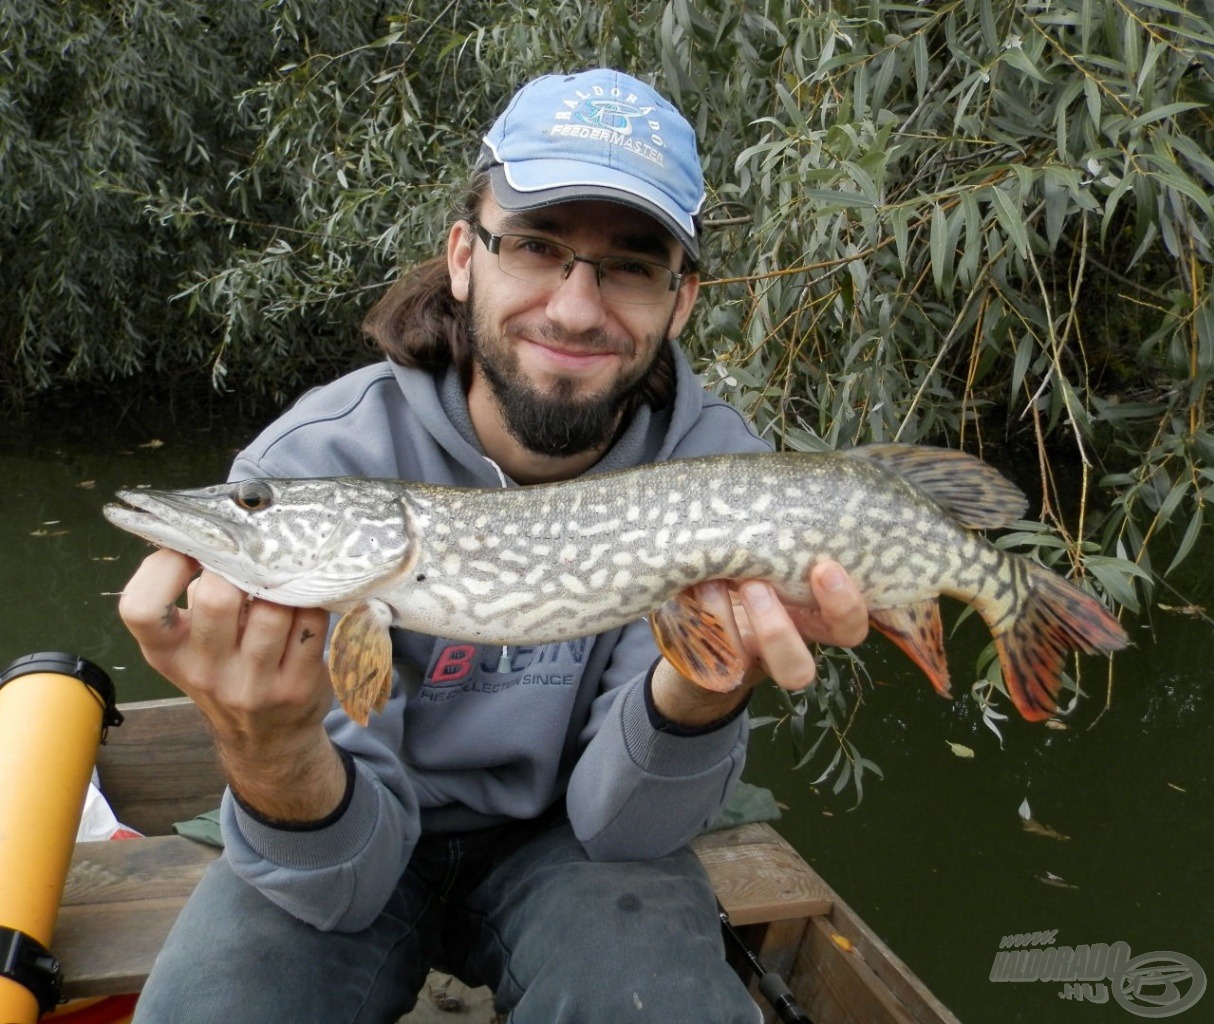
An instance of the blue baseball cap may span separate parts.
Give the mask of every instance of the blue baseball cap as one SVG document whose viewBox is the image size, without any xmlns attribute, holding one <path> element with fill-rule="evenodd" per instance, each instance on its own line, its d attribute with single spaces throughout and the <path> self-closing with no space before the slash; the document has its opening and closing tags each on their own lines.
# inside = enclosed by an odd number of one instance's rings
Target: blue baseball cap
<svg viewBox="0 0 1214 1024">
<path fill-rule="evenodd" d="M 488 170 L 495 200 L 504 210 L 521 211 L 576 200 L 597 199 L 624 204 L 650 215 L 671 232 L 693 259 L 699 259 L 698 217 L 705 198 L 704 181 L 693 128 L 674 106 L 645 83 L 612 69 L 595 69 L 577 74 L 542 76 L 521 87 L 484 138 L 476 170 Z"/>
</svg>

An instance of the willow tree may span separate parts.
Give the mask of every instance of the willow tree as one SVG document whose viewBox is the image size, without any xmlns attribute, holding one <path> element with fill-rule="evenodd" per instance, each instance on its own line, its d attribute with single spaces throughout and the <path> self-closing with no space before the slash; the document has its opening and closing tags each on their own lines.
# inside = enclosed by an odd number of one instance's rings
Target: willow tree
<svg viewBox="0 0 1214 1024">
<path fill-rule="evenodd" d="M 287 0 L 257 10 L 251 38 L 229 31 L 214 38 L 217 57 L 249 69 L 248 48 L 275 58 L 240 86 L 229 72 L 157 156 L 161 169 L 121 190 L 93 168 L 94 199 L 144 212 L 158 272 L 149 304 L 107 323 L 105 360 L 85 330 L 74 365 L 120 374 L 146 364 L 188 365 L 225 388 L 281 399 L 353 360 L 374 358 L 358 340 L 357 323 L 377 291 L 404 266 L 434 254 L 480 136 L 514 87 L 535 74 L 608 63 L 655 82 L 696 122 L 711 196 L 705 213 L 706 289 L 686 345 L 711 386 L 742 408 L 776 445 L 807 449 L 884 438 L 965 446 L 997 462 L 1038 467 L 1017 473 L 1040 514 L 999 541 L 1023 547 L 1132 609 L 1158 572 L 1188 554 L 1202 526 L 1211 481 L 1212 239 L 1214 36 L 1204 3 L 974 0 L 927 4 L 611 0 L 601 4 L 403 0 L 393 7 L 303 5 Z M 842 683 L 790 709 L 801 728 L 816 715 L 838 737 L 852 705 Z M 174 176 L 204 156 L 189 140 L 209 137 L 199 124 L 231 141 L 205 148 L 217 171 L 185 182 Z M 38 380 L 36 348 L 5 342 L 7 360 Z M 992 666 L 975 679 L 975 692 L 990 715 L 998 674 Z M 843 745 L 836 768 L 851 775 L 868 764 Z M 111 19 L 153 5 L 127 0 L 102 7 Z M 46 275 L 22 309 L 47 308 Z M 196 341 L 183 363 L 176 327 Z M 36 9 L 93 7 L 29 2 Z"/>
</svg>

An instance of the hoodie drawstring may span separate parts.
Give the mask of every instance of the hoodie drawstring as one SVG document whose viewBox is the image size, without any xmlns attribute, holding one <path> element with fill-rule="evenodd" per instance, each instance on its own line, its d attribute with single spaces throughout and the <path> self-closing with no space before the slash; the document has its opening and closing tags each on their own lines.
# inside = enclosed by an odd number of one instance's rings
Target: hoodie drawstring
<svg viewBox="0 0 1214 1024">
<path fill-rule="evenodd" d="M 497 668 L 498 674 L 505 674 L 511 671 L 511 662 L 508 645 L 503 645 L 501 651 Z M 509 485 L 508 481 L 501 467 L 492 459 L 487 456 L 484 456 L 487 462 L 493 467 L 497 474 L 500 482 L 503 489 L 507 489 Z"/>
</svg>

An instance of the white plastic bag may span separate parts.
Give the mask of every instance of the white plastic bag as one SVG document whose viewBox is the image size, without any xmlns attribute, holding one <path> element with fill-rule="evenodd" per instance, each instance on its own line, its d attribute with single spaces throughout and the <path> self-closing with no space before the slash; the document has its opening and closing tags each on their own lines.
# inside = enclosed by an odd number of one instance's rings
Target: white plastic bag
<svg viewBox="0 0 1214 1024">
<path fill-rule="evenodd" d="M 99 788 L 99 780 L 95 768 L 85 800 L 76 838 L 77 842 L 99 841 L 141 837 L 139 833 L 121 824 Z"/>
</svg>

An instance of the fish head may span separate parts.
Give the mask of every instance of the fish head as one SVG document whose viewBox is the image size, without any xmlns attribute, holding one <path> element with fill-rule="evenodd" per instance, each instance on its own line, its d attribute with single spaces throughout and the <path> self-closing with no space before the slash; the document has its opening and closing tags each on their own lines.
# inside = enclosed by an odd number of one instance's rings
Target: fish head
<svg viewBox="0 0 1214 1024">
<path fill-rule="evenodd" d="M 419 531 L 402 486 L 392 481 L 347 478 L 343 479 L 253 479 L 191 490 L 128 490 L 117 492 L 121 504 L 107 504 L 103 513 L 110 522 L 157 545 L 181 552 L 250 594 L 289 606 L 340 609 L 370 593 L 384 580 L 409 570 L 418 558 Z"/>
</svg>

